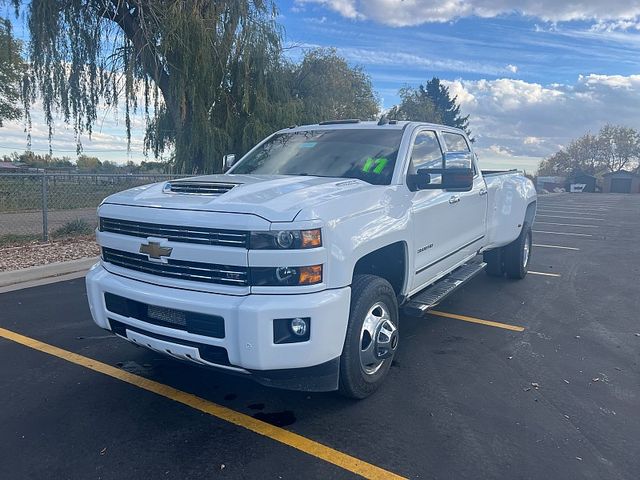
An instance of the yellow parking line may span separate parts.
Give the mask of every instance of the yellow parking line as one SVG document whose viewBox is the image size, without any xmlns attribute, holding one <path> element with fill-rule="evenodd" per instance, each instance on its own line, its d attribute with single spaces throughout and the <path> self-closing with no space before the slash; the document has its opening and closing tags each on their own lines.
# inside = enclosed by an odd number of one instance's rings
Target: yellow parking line
<svg viewBox="0 0 640 480">
<path fill-rule="evenodd" d="M 524 327 L 495 322 L 472 317 L 444 312 L 433 310 L 429 310 L 428 314 L 459 320 L 468 322 L 490 326 L 518 332 L 524 331 Z"/>
<path fill-rule="evenodd" d="M 199 397 L 158 382 L 127 372 L 90 358 L 82 356 L 14 332 L 0 328 L 0 337 L 48 354 L 133 385 L 183 404 L 286 445 L 368 479 L 403 479 L 403 477 L 354 457 L 297 434 L 254 418 Z"/>
</svg>

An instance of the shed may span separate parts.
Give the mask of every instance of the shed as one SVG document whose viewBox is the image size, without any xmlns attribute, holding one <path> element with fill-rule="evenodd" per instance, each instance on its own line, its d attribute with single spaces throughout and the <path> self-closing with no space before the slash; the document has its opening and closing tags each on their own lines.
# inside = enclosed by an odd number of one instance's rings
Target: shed
<svg viewBox="0 0 640 480">
<path fill-rule="evenodd" d="M 583 189 L 578 191 L 594 193 L 596 190 L 596 177 L 588 174 L 579 173 L 572 176 L 567 179 L 567 183 L 566 188 L 567 191 L 572 191 L 571 185 L 584 185 Z"/>
<path fill-rule="evenodd" d="M 538 176 L 537 179 L 537 187 L 538 191 L 547 190 L 545 191 L 551 192 L 560 191 L 564 190 L 566 179 L 565 177 L 557 176 Z"/>
<path fill-rule="evenodd" d="M 622 170 L 621 171 L 608 173 L 603 176 L 603 193 L 640 193 L 640 175 Z"/>
</svg>

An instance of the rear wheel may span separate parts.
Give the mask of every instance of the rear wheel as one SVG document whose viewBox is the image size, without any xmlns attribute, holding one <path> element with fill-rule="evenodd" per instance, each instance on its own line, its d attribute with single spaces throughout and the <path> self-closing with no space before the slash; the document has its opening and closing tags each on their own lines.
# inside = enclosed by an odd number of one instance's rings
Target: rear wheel
<svg viewBox="0 0 640 480">
<path fill-rule="evenodd" d="M 399 317 L 396 297 L 393 288 L 385 279 L 372 275 L 355 275 L 351 290 L 351 304 L 349 321 L 343 351 L 340 362 L 340 377 L 339 392 L 348 397 L 361 399 L 370 395 L 380 386 L 387 374 L 398 346 L 398 335 Z"/>
<path fill-rule="evenodd" d="M 532 246 L 532 233 L 530 225 L 525 223 L 518 238 L 510 244 L 504 247 L 504 265 L 505 271 L 508 277 L 514 279 L 521 279 L 526 276 L 531 256 Z"/>
<path fill-rule="evenodd" d="M 500 277 L 504 276 L 503 253 L 503 248 L 495 248 L 497 249 L 490 250 L 483 253 L 483 259 L 487 266 L 485 267 L 485 271 L 489 276 Z"/>
</svg>

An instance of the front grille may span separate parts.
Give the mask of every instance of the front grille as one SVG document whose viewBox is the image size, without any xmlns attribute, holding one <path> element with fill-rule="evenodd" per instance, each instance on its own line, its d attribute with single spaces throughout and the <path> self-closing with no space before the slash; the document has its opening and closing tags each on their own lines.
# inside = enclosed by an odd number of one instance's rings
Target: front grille
<svg viewBox="0 0 640 480">
<path fill-rule="evenodd" d="M 237 185 L 232 183 L 216 183 L 208 182 L 186 181 L 174 181 L 165 185 L 165 191 L 169 191 L 175 193 L 198 194 L 202 195 L 219 196 L 229 191 Z"/>
<path fill-rule="evenodd" d="M 215 338 L 225 338 L 224 318 L 219 316 L 162 307 L 141 302 L 106 292 L 104 296 L 107 310 L 116 314 L 156 325 L 182 330 L 195 334 L 203 335 Z"/>
<path fill-rule="evenodd" d="M 244 231 L 215 229 L 203 227 L 190 227 L 140 222 L 101 217 L 100 220 L 100 231 L 144 238 L 151 237 L 165 238 L 171 241 L 218 246 L 240 247 L 247 248 L 248 233 Z"/>
<path fill-rule="evenodd" d="M 102 252 L 103 260 L 117 266 L 137 271 L 165 277 L 217 284 L 240 286 L 248 286 L 248 267 L 234 266 L 168 259 L 166 264 L 149 260 L 146 255 L 139 254 L 103 247 Z"/>
<path fill-rule="evenodd" d="M 228 356 L 228 352 L 225 348 L 217 346 L 203 344 L 195 342 L 177 339 L 149 332 L 123 323 L 113 319 L 109 318 L 110 327 L 113 332 L 123 337 L 127 338 L 126 330 L 130 330 L 157 339 L 194 347 L 198 348 L 200 355 L 202 359 L 211 363 L 227 366 L 231 366 Z"/>
</svg>

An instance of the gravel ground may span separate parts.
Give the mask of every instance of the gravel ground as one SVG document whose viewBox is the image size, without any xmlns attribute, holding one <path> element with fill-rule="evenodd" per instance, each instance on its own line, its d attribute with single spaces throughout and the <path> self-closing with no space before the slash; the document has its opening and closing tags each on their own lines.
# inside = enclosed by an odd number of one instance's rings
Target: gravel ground
<svg viewBox="0 0 640 480">
<path fill-rule="evenodd" d="M 0 272 L 23 269 L 28 267 L 37 266 L 95 256 L 99 255 L 100 251 L 98 246 L 95 241 L 95 236 L 91 236 L 70 238 L 47 243 L 32 243 L 20 246 L 0 248 Z"/>
</svg>

